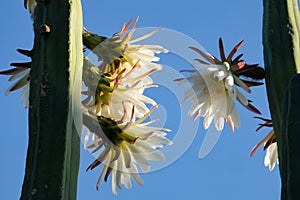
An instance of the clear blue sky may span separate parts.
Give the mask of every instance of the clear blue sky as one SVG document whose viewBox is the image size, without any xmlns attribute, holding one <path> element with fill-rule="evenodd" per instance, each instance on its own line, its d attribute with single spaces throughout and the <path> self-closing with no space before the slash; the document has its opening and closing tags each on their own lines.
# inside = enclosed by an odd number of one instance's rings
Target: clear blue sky
<svg viewBox="0 0 300 200">
<path fill-rule="evenodd" d="M 264 152 L 260 149 L 253 158 L 249 158 L 249 153 L 253 146 L 257 143 L 269 132 L 267 128 L 256 134 L 255 130 L 259 121 L 252 118 L 255 115 L 238 106 L 241 119 L 241 127 L 233 135 L 226 125 L 218 143 L 209 156 L 202 160 L 198 160 L 198 152 L 204 137 L 205 132 L 201 126 L 195 139 L 189 149 L 175 162 L 163 169 L 142 176 L 145 182 L 144 186 L 133 185 L 132 190 L 122 189 L 116 198 L 111 191 L 111 182 L 107 183 L 102 182 L 99 191 L 96 191 L 95 186 L 101 168 L 85 173 L 86 168 L 94 159 L 88 152 L 82 151 L 79 177 L 78 200 L 93 199 L 133 199 L 158 199 L 173 199 L 177 200 L 188 199 L 221 200 L 219 199 L 244 200 L 260 199 L 269 200 L 280 199 L 280 180 L 277 165 L 271 173 L 263 164 Z M 263 66 L 262 32 L 262 1 L 256 1 L 221 0 L 201 1 L 183 1 L 181 4 L 175 1 L 163 1 L 159 0 L 145 1 L 130 0 L 126 1 L 89 1 L 83 0 L 84 24 L 89 31 L 108 36 L 119 31 L 122 23 L 140 15 L 138 27 L 162 27 L 175 30 L 185 34 L 197 41 L 208 51 L 218 56 L 218 38 L 222 36 L 227 52 L 240 40 L 246 40 L 240 52 L 244 54 L 244 59 L 250 63 L 258 63 Z M 0 193 L 1 199 L 13 200 L 19 198 L 23 179 L 28 137 L 27 128 L 27 110 L 23 109 L 19 91 L 6 96 L 0 95 L 1 125 L 2 140 L 0 142 L 1 161 L 0 170 Z M 28 13 L 23 7 L 23 1 L 8 1 L 2 4 L 0 24 L 1 24 L 1 47 L 0 70 L 8 69 L 11 62 L 28 61 L 25 57 L 18 55 L 15 48 L 32 48 L 33 37 L 32 24 Z M 179 110 L 178 99 L 167 90 L 162 87 L 160 89 L 152 90 L 147 93 L 164 107 L 167 113 L 167 121 L 165 126 L 174 130 L 170 135 L 172 139 L 177 132 L 179 116 Z M 248 96 L 262 112 L 264 117 L 270 117 L 264 87 L 253 88 L 253 94 Z M 188 68 L 188 63 L 173 55 L 163 55 L 161 62 L 178 70 Z M 6 77 L 0 77 L 0 92 L 4 93 L 9 84 Z M 190 127 L 185 127 L 185 134 L 190 134 Z M 202 125 L 202 120 L 194 122 Z"/>
</svg>

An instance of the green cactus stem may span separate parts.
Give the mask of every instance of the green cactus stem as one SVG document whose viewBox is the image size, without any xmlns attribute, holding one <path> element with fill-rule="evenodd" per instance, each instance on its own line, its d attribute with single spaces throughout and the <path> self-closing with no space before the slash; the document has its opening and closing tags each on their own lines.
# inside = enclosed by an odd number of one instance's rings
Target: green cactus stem
<svg viewBox="0 0 300 200">
<path fill-rule="evenodd" d="M 35 199 L 40 200 L 75 200 L 76 196 L 79 161 L 80 140 L 74 124 L 74 113 L 79 117 L 78 121 L 80 122 L 80 105 L 74 105 L 74 102 L 80 102 L 80 81 L 74 82 L 76 76 L 81 78 L 82 62 L 82 12 L 80 0 L 60 0 L 58 1 L 37 1 L 37 6 L 34 13 L 34 30 L 35 34 L 32 63 L 30 87 L 29 124 L 29 144 L 27 154 L 25 175 L 20 199 L 25 200 L 31 200 Z"/>
<path fill-rule="evenodd" d="M 285 100 L 283 106 L 283 114 L 282 118 L 283 119 L 282 130 L 282 134 L 286 137 L 287 151 L 287 178 L 286 182 L 287 194 L 287 199 L 289 200 L 300 199 L 300 193 L 299 189 L 300 183 L 300 162 L 299 158 L 300 152 L 300 108 L 300 74 L 295 74 L 291 79 L 287 88 Z"/>
<path fill-rule="evenodd" d="M 300 43 L 299 39 L 300 23 L 298 4 L 297 0 L 264 0 L 263 3 L 264 8 L 263 13 L 263 36 L 264 58 L 266 73 L 266 85 L 271 115 L 276 136 L 278 145 L 279 164 L 282 186 L 282 199 L 287 199 L 288 192 L 287 187 L 287 181 L 289 172 L 288 165 L 289 162 L 294 162 L 288 160 L 288 153 L 291 147 L 287 143 L 286 138 L 282 129 L 282 124 L 286 119 L 282 118 L 283 103 L 286 89 L 292 75 L 300 71 Z"/>
</svg>

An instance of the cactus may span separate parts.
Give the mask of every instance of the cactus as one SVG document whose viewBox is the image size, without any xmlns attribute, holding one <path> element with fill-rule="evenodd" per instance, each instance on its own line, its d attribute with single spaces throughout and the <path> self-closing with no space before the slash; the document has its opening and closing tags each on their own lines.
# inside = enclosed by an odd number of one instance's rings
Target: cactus
<svg viewBox="0 0 300 200">
<path fill-rule="evenodd" d="M 47 199 L 51 200 L 56 199 L 76 199 L 77 181 L 79 162 L 79 138 L 75 128 L 72 108 L 78 115 L 80 107 L 76 107 L 74 99 L 80 102 L 80 90 L 73 89 L 80 87 L 81 81 L 74 82 L 76 76 L 81 78 L 82 62 L 82 17 L 81 0 L 76 0 L 72 1 L 66 0 L 58 1 L 37 1 L 37 6 L 34 13 L 34 30 L 35 34 L 32 63 L 30 87 L 29 124 L 29 144 L 27 154 L 25 175 L 22 190 L 21 199 L 29 200 L 34 199 L 42 200 Z"/>
<path fill-rule="evenodd" d="M 300 163 L 299 159 L 300 149 L 300 136 L 299 132 L 300 128 L 300 107 L 299 103 L 300 99 L 300 74 L 296 74 L 291 77 L 286 93 L 285 100 L 283 106 L 283 114 L 282 119 L 284 119 L 282 125 L 282 134 L 286 137 L 287 151 L 287 176 L 286 183 L 287 199 L 300 199 L 299 184 L 300 186 Z"/>
<path fill-rule="evenodd" d="M 290 191 L 288 188 L 289 177 L 294 173 L 295 168 L 289 168 L 290 164 L 296 161 L 289 157 L 291 151 L 294 147 L 295 143 L 289 143 L 286 136 L 298 130 L 287 130 L 286 126 L 288 122 L 286 118 L 282 117 L 286 111 L 287 101 L 284 101 L 285 94 L 288 87 L 289 81 L 292 75 L 300 72 L 300 43 L 299 39 L 300 23 L 300 19 L 297 0 L 264 0 L 263 7 L 264 5 L 263 26 L 263 35 L 264 57 L 266 73 L 266 80 L 267 92 L 270 108 L 271 115 L 277 140 L 278 144 L 279 167 L 280 171 L 282 185 L 281 194 L 283 199 L 288 199 Z M 296 119 L 289 119 L 290 122 L 298 120 Z M 300 176 L 296 177 L 293 177 L 299 180 Z M 285 111 L 283 114 L 283 108 Z M 293 92 L 288 92 L 293 94 Z"/>
</svg>

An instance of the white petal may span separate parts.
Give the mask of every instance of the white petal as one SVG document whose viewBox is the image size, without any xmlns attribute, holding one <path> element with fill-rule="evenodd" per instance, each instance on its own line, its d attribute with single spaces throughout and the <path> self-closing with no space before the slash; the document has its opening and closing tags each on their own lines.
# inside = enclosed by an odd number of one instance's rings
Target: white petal
<svg viewBox="0 0 300 200">
<path fill-rule="evenodd" d="M 29 104 L 29 90 L 30 86 L 29 88 L 30 84 L 28 82 L 21 90 L 21 98 L 23 102 L 24 108 L 28 108 Z"/>
<path fill-rule="evenodd" d="M 131 171 L 131 176 L 135 182 L 139 185 L 143 185 L 144 183 L 139 174 L 137 169 L 135 165 L 132 165 L 131 169 L 132 173 Z"/>
<path fill-rule="evenodd" d="M 228 90 L 232 92 L 233 90 L 234 84 L 234 80 L 232 76 L 228 76 L 225 81 L 225 86 Z"/>
<path fill-rule="evenodd" d="M 160 151 L 157 150 L 152 152 L 147 154 L 146 157 L 150 160 L 157 161 L 161 161 L 165 160 L 164 154 Z"/>
<path fill-rule="evenodd" d="M 207 115 L 204 120 L 203 125 L 204 125 L 204 129 L 208 129 L 208 128 L 210 125 L 214 117 L 214 115 Z"/>
<path fill-rule="evenodd" d="M 86 149 L 87 144 L 91 133 L 88 129 L 86 132 L 86 134 L 83 141 L 84 141 L 84 149 Z"/>
<path fill-rule="evenodd" d="M 218 131 L 222 131 L 224 127 L 224 118 L 222 117 L 217 117 L 219 118 L 215 117 L 214 120 L 214 124 L 217 130 Z"/>
<path fill-rule="evenodd" d="M 240 102 L 244 105 L 247 106 L 249 103 L 246 97 L 237 89 L 236 88 L 237 97 Z"/>
<path fill-rule="evenodd" d="M 239 115 L 235 106 L 234 106 L 231 113 L 228 115 L 230 115 L 235 127 L 240 128 L 240 119 Z"/>
<path fill-rule="evenodd" d="M 116 171 L 114 168 L 111 175 L 112 177 L 112 191 L 114 195 L 117 195 L 116 186 Z"/>
<path fill-rule="evenodd" d="M 150 171 L 150 165 L 146 158 L 145 159 L 144 154 L 139 151 L 134 144 L 129 146 L 130 152 L 130 154 L 137 164 L 138 162 L 138 164 L 141 169 L 143 173 L 146 173 Z"/>
<path fill-rule="evenodd" d="M 265 166 L 269 166 L 269 170 L 272 171 L 274 169 L 275 165 L 278 160 L 277 143 L 272 143 L 267 149 L 267 151 L 264 161 Z"/>
<path fill-rule="evenodd" d="M 130 178 L 130 174 L 125 172 L 123 173 L 122 174 L 122 184 L 128 189 L 129 189 L 133 186 L 132 185 Z"/>
</svg>

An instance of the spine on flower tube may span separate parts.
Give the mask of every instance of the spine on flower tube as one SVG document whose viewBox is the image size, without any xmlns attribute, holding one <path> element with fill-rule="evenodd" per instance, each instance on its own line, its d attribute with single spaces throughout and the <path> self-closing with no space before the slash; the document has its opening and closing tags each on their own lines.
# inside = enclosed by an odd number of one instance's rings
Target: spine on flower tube
<svg viewBox="0 0 300 200">
<path fill-rule="evenodd" d="M 76 199 L 78 169 L 79 167 L 79 144 L 80 140 L 75 127 L 73 114 L 76 113 L 79 123 L 81 117 L 79 114 L 80 105 L 74 105 L 74 99 L 80 99 L 80 89 L 82 64 L 83 55 L 82 52 L 82 19 L 81 0 L 76 0 L 72 1 L 66 0 L 58 1 L 37 1 L 37 6 L 34 13 L 34 30 L 35 34 L 30 82 L 29 115 L 29 141 L 27 153 L 25 175 L 20 199 L 29 200 L 33 199 L 46 200 L 60 199 L 65 200 Z M 79 82 L 74 80 L 80 76 Z"/>
<path fill-rule="evenodd" d="M 299 105 L 300 97 L 300 74 L 295 74 L 291 79 L 287 88 L 285 100 L 283 106 L 283 117 L 282 115 L 283 120 L 282 129 L 283 129 L 282 134 L 286 137 L 287 149 L 287 172 L 288 170 L 286 183 L 287 191 L 287 196 L 286 196 L 288 200 L 300 199 L 300 193 L 299 189 L 300 183 L 300 162 L 299 158 L 300 152 L 300 131 L 299 133 L 300 127 L 300 103 Z"/>
<path fill-rule="evenodd" d="M 287 191 L 287 185 L 288 169 L 287 165 L 288 161 L 287 154 L 288 148 L 286 138 L 282 133 L 282 108 L 284 95 L 290 79 L 292 75 L 300 71 L 300 43 L 299 38 L 300 24 L 300 20 L 297 0 L 264 0 L 263 7 L 264 5 L 263 16 L 263 37 L 264 59 L 266 74 L 266 84 L 269 104 L 274 128 L 277 140 L 278 146 L 279 165 L 282 184 L 282 199 L 286 199 Z"/>
</svg>

